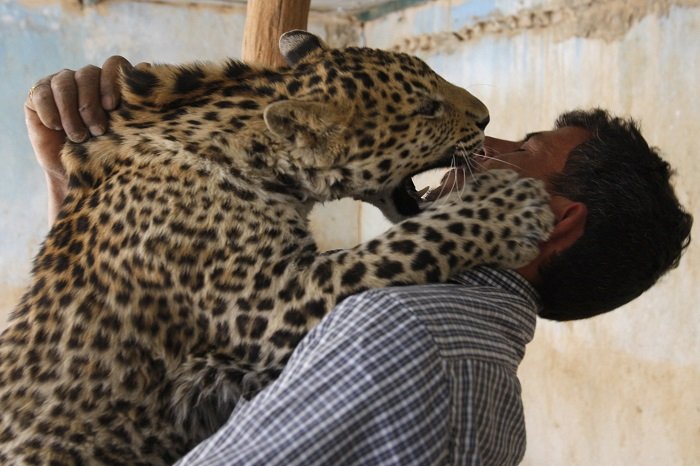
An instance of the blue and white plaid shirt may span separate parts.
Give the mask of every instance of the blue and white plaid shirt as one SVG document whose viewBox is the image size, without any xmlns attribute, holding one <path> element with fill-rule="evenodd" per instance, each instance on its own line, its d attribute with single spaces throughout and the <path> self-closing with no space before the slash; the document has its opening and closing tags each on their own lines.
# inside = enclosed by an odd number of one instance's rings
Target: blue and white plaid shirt
<svg viewBox="0 0 700 466">
<path fill-rule="evenodd" d="M 458 276 L 449 284 L 376 289 L 345 299 L 302 341 L 279 379 L 250 401 L 239 403 L 226 425 L 184 457 L 178 465 L 335 465 L 503 465 L 518 464 L 525 451 L 525 434 L 520 385 L 515 372 L 533 335 L 540 303 L 532 286 L 516 273 L 482 266 Z"/>
</svg>

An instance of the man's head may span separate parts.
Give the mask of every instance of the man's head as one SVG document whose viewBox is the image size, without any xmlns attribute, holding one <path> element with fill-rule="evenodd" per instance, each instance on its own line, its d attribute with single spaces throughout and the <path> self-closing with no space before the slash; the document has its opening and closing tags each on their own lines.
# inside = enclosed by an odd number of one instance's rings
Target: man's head
<svg viewBox="0 0 700 466">
<path fill-rule="evenodd" d="M 603 110 L 575 111 L 560 115 L 553 131 L 529 134 L 525 141 L 515 143 L 486 138 L 485 155 L 496 159 L 476 160 L 490 168 L 514 168 L 523 175 L 545 180 L 552 195 L 552 207 L 558 220 L 552 237 L 542 246 L 542 256 L 529 268 L 523 269 L 539 290 L 545 307 L 540 316 L 555 320 L 569 320 L 585 318 L 609 311 L 634 299 L 650 287 L 667 271 L 677 266 L 682 252 L 689 244 L 692 219 L 678 202 L 670 183 L 671 169 L 646 142 L 634 121 L 613 117 Z"/>
</svg>

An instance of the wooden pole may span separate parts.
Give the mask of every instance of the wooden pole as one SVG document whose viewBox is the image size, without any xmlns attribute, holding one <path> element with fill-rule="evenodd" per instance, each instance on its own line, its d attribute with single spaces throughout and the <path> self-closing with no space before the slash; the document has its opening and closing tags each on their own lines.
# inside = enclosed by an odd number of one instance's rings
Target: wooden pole
<svg viewBox="0 0 700 466">
<path fill-rule="evenodd" d="M 293 29 L 306 29 L 310 4 L 310 0 L 248 0 L 242 50 L 242 57 L 243 61 L 260 65 L 276 67 L 282 66 L 286 63 L 278 51 L 278 40 L 281 34 Z"/>
</svg>

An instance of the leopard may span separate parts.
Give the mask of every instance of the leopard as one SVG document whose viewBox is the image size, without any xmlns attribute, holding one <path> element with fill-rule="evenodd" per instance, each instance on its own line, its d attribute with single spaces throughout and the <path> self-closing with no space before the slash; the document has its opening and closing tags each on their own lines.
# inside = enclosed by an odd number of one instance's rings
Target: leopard
<svg viewBox="0 0 700 466">
<path fill-rule="evenodd" d="M 110 116 L 109 131 L 82 143 L 67 142 L 61 155 L 68 177 L 68 194 L 33 263 L 29 285 L 0 338 L 0 464 L 63 465 L 170 465 L 222 425 L 240 400 L 253 397 L 279 376 L 295 347 L 316 324 L 347 296 L 373 288 L 446 282 L 454 272 L 485 263 L 515 269 L 538 255 L 538 244 L 551 232 L 553 221 L 544 184 L 506 169 L 479 173 L 459 190 L 434 201 L 424 201 L 411 182 L 414 174 L 455 163 L 457 153 L 472 153 L 481 146 L 489 116 L 487 107 L 469 92 L 447 82 L 418 57 L 363 47 L 331 48 L 312 33 L 291 30 L 279 39 L 279 48 L 288 65 L 274 69 L 233 60 L 182 65 L 157 64 L 123 69 L 120 77 L 121 104 Z M 309 212 L 315 204 L 347 197 L 373 202 L 394 222 L 383 234 L 350 248 L 321 252 L 309 227 Z"/>
</svg>

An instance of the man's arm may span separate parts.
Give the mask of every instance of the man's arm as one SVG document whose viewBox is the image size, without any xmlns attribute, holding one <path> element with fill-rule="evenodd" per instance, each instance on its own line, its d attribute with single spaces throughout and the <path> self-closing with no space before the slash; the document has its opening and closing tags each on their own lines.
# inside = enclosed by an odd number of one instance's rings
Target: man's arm
<svg viewBox="0 0 700 466">
<path fill-rule="evenodd" d="M 279 379 L 252 400 L 237 408 L 224 426 L 181 460 L 180 465 L 302 465 L 329 464 L 338 465 L 361 464 L 401 465 L 410 464 L 446 464 L 448 451 L 450 399 L 443 366 L 434 342 L 421 322 L 387 290 L 373 290 L 347 299 L 314 329 L 297 349 Z"/>
<path fill-rule="evenodd" d="M 132 66 L 127 60 L 119 56 L 113 56 L 106 60 L 102 68 L 90 65 L 75 71 L 66 69 L 41 79 L 30 89 L 24 106 L 25 120 L 29 138 L 37 160 L 45 173 L 49 195 L 48 203 L 49 223 L 53 222 L 67 192 L 67 177 L 60 159 L 60 151 L 67 139 L 77 142 L 105 133 L 108 123 L 106 111 L 112 110 L 118 106 L 120 98 L 117 80 L 121 66 Z"/>
</svg>

